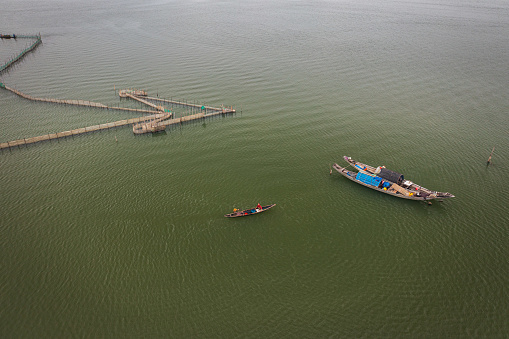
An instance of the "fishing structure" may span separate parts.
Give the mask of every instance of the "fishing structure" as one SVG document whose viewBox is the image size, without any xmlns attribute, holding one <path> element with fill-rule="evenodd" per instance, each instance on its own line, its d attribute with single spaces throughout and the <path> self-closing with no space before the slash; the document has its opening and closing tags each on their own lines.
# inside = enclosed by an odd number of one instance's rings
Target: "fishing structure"
<svg viewBox="0 0 509 339">
<path fill-rule="evenodd" d="M 163 131 L 169 126 L 180 126 L 185 123 L 216 116 L 237 113 L 231 106 L 226 108 L 222 105 L 220 108 L 182 101 L 163 99 L 156 97 L 149 97 L 146 91 L 134 89 L 123 89 L 118 92 L 120 98 L 133 99 L 148 107 L 147 109 L 140 109 L 106 105 L 88 100 L 72 100 L 34 97 L 5 85 L 0 79 L 0 88 L 7 90 L 25 99 L 33 101 L 96 108 L 133 112 L 141 114 L 149 114 L 149 116 L 123 120 L 60 132 L 52 133 L 40 136 L 26 138 L 0 143 L 0 150 L 20 146 L 36 143 L 47 140 L 52 140 L 91 132 L 132 125 L 134 134 L 155 133 Z M 0 39 L 16 39 L 21 38 L 34 40 L 32 44 L 0 67 L 0 74 L 20 60 L 28 53 L 33 50 L 42 43 L 41 35 L 9 35 L 1 34 Z M 171 108 L 177 107 L 189 109 L 193 114 L 186 115 L 176 118 L 173 111 L 164 105 L 171 105 Z"/>
<path fill-rule="evenodd" d="M 30 39 L 34 40 L 32 44 L 27 47 L 17 55 L 13 57 L 8 61 L 4 65 L 0 66 L 0 73 L 12 66 L 15 63 L 19 61 L 28 53 L 35 49 L 38 45 L 42 43 L 42 39 L 40 34 L 38 35 L 16 35 L 14 34 L 10 35 L 0 34 L 0 39 Z"/>
</svg>

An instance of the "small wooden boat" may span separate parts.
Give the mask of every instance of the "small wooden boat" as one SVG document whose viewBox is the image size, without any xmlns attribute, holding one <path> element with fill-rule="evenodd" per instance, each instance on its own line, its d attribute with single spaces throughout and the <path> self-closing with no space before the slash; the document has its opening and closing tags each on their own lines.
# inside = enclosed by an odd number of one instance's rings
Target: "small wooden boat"
<svg viewBox="0 0 509 339">
<path fill-rule="evenodd" d="M 239 217 L 257 214 L 265 211 L 275 206 L 277 204 L 269 204 L 271 205 L 262 206 L 262 208 L 261 209 L 253 208 L 240 211 L 235 211 L 232 213 L 224 215 L 226 217 L 230 218 Z"/>
<path fill-rule="evenodd" d="M 405 179 L 402 174 L 386 169 L 385 166 L 374 167 L 352 160 L 351 157 L 344 156 L 344 159 L 356 169 L 358 170 L 357 172 L 351 171 L 334 163 L 333 168 L 347 178 L 355 182 L 375 190 L 401 198 L 413 200 L 427 200 L 449 198 L 456 197 L 448 192 L 439 192 L 430 190 Z"/>
</svg>

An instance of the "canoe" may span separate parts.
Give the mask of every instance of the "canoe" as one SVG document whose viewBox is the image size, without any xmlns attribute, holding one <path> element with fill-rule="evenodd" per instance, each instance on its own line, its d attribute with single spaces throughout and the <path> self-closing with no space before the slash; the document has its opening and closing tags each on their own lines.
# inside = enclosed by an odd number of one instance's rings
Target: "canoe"
<svg viewBox="0 0 509 339">
<path fill-rule="evenodd" d="M 269 204 L 271 205 L 262 206 L 262 209 L 251 208 L 246 210 L 238 211 L 228 214 L 224 215 L 224 216 L 229 218 L 240 217 L 261 213 L 275 206 L 277 204 Z"/>
<path fill-rule="evenodd" d="M 416 184 L 409 180 L 405 180 L 402 174 L 386 169 L 384 166 L 374 167 L 352 160 L 351 157 L 344 156 L 344 158 L 357 172 L 349 170 L 334 163 L 333 168 L 342 175 L 351 180 L 362 185 L 386 194 L 405 199 L 414 200 L 421 200 L 421 201 L 437 199 L 451 198 L 456 197 L 449 192 L 443 192 L 433 191 Z"/>
</svg>

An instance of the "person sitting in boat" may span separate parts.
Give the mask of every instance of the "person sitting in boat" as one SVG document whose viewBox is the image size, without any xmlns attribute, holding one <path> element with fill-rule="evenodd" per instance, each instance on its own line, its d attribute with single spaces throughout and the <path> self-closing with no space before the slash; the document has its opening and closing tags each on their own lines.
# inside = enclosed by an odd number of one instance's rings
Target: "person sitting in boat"
<svg viewBox="0 0 509 339">
<path fill-rule="evenodd" d="M 262 207 L 259 202 L 256 207 L 257 210 L 262 210 Z"/>
</svg>

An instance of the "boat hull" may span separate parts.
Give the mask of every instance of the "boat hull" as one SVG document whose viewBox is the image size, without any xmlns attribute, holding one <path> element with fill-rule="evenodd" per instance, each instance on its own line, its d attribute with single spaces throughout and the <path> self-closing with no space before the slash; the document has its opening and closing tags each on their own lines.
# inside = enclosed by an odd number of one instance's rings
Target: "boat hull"
<svg viewBox="0 0 509 339">
<path fill-rule="evenodd" d="M 342 167 L 337 164 L 334 164 L 333 167 L 334 169 L 347 178 L 357 183 L 380 192 L 401 198 L 411 200 L 426 200 L 425 198 L 421 197 L 411 196 L 407 196 L 394 192 L 386 190 L 370 185 L 364 183 L 360 181 L 355 178 L 357 173 L 355 172 L 350 171 Z"/>
<path fill-rule="evenodd" d="M 380 192 L 400 198 L 410 200 L 427 201 L 435 199 L 441 199 L 454 197 L 455 196 L 447 192 L 436 192 L 415 184 L 407 180 L 404 183 L 408 183 L 407 187 L 403 187 L 393 182 L 386 180 L 381 183 L 388 182 L 389 186 L 385 189 L 381 186 L 374 186 L 357 179 L 358 172 L 351 171 L 335 163 L 333 167 L 336 171 L 348 179 L 364 186 Z M 358 171 L 367 174 L 367 175 L 376 176 L 376 168 L 353 160 L 349 157 L 344 156 L 344 159 L 349 163 L 360 170 Z"/>
<path fill-rule="evenodd" d="M 257 208 L 253 208 L 235 212 L 229 214 L 223 215 L 226 217 L 231 218 L 240 217 L 257 214 L 264 212 L 271 208 L 275 206 L 277 204 L 269 204 L 271 205 L 262 206 L 262 209 L 260 210 L 255 209 Z"/>
</svg>

